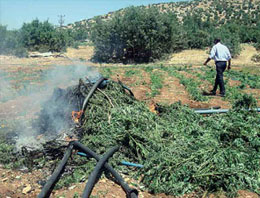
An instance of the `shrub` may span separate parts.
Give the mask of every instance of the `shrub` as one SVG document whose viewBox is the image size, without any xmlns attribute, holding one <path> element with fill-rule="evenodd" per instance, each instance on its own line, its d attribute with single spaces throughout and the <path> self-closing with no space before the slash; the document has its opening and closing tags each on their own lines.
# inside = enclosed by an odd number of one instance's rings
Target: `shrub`
<svg viewBox="0 0 260 198">
<path fill-rule="evenodd" d="M 100 19 L 96 19 L 96 23 L 91 34 L 91 39 L 95 47 L 95 51 L 94 60 L 108 62 L 147 62 L 159 59 L 162 55 L 173 51 L 172 45 L 174 44 L 172 39 L 177 32 L 176 30 L 178 25 L 176 17 L 173 15 L 160 13 L 156 8 L 147 9 L 142 7 L 130 7 L 125 10 L 123 14 L 118 13 L 109 21 L 104 22 Z"/>
<path fill-rule="evenodd" d="M 19 32 L 17 31 L 8 31 L 6 27 L 7 26 L 4 26 L 0 25 L 0 54 L 10 55 L 14 55 L 20 57 L 24 57 L 28 55 L 28 54 L 27 50 L 23 47 L 21 42 Z"/>
</svg>

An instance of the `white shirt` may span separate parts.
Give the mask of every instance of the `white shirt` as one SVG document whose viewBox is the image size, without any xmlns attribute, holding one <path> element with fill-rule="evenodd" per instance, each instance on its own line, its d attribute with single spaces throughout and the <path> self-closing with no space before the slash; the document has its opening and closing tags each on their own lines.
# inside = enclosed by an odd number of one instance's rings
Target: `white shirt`
<svg viewBox="0 0 260 198">
<path fill-rule="evenodd" d="M 227 61 L 231 59 L 231 55 L 229 49 L 224 45 L 219 42 L 213 46 L 211 50 L 209 58 L 212 59 L 214 59 L 216 61 Z"/>
</svg>

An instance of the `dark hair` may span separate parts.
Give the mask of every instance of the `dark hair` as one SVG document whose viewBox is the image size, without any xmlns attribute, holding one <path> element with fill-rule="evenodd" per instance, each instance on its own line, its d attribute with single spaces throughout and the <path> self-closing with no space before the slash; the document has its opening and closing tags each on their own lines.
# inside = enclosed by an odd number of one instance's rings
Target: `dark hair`
<svg viewBox="0 0 260 198">
<path fill-rule="evenodd" d="M 219 43 L 221 40 L 220 38 L 215 38 L 214 41 L 215 44 Z"/>
</svg>

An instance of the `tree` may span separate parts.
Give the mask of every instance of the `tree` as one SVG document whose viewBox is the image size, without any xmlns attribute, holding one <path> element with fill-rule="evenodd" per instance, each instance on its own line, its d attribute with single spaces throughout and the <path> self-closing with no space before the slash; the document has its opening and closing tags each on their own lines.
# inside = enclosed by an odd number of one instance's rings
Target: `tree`
<svg viewBox="0 0 260 198">
<path fill-rule="evenodd" d="M 173 51 L 173 45 L 176 51 L 176 47 L 180 44 L 174 45 L 174 35 L 176 35 L 179 24 L 175 15 L 171 14 L 160 13 L 159 10 L 154 7 L 149 9 L 142 7 L 130 7 L 125 9 L 124 13 L 118 13 L 109 21 L 105 22 L 100 19 L 96 19 L 96 23 L 91 33 L 91 40 L 93 41 L 95 48 L 95 52 L 94 59 L 99 61 L 114 62 L 120 61 L 123 62 L 149 62 L 160 58 L 165 54 L 167 54 Z"/>
</svg>

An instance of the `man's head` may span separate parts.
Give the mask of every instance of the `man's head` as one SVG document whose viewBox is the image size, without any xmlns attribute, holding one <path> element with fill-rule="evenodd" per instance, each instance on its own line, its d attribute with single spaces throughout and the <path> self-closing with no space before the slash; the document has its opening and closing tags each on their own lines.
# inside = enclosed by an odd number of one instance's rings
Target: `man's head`
<svg viewBox="0 0 260 198">
<path fill-rule="evenodd" d="M 221 40 L 220 38 L 215 38 L 214 41 L 215 44 L 219 43 Z"/>
</svg>

